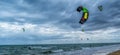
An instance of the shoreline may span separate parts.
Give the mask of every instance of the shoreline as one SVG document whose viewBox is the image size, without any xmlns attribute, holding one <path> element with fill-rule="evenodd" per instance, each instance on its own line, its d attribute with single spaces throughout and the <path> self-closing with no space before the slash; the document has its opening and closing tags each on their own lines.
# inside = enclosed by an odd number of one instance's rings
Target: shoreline
<svg viewBox="0 0 120 55">
<path fill-rule="evenodd" d="M 107 54 L 110 55 L 120 55 L 120 50 L 114 52 Z"/>
<path fill-rule="evenodd" d="M 111 45 L 109 46 L 104 46 L 100 47 L 86 48 L 81 49 L 83 50 L 78 50 L 74 51 L 64 52 L 53 54 L 50 55 L 107 55 L 116 51 L 120 50 L 120 45 Z M 120 55 L 120 54 L 119 53 L 119 55 Z"/>
</svg>

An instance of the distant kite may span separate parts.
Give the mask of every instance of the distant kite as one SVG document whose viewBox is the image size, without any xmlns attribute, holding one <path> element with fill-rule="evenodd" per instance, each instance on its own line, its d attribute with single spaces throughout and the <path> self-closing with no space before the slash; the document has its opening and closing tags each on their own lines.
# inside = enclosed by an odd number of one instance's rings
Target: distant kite
<svg viewBox="0 0 120 55">
<path fill-rule="evenodd" d="M 86 39 L 89 40 L 89 38 Z"/>
<path fill-rule="evenodd" d="M 103 10 L 103 6 L 101 4 L 99 7 L 98 5 L 98 8 L 101 12 Z"/>
<path fill-rule="evenodd" d="M 25 32 L 25 28 L 22 28 L 23 32 Z"/>
<path fill-rule="evenodd" d="M 82 29 L 82 32 L 84 32 L 84 29 Z"/>
</svg>

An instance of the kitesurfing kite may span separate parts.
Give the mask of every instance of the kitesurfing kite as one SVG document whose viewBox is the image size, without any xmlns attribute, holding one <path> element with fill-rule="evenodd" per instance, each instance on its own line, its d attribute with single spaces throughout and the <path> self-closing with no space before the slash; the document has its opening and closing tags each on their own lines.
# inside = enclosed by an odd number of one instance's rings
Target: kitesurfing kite
<svg viewBox="0 0 120 55">
<path fill-rule="evenodd" d="M 89 40 L 89 38 L 86 39 Z"/>
<path fill-rule="evenodd" d="M 101 12 L 103 10 L 103 6 L 101 4 L 99 7 L 98 5 L 98 8 Z"/>
<path fill-rule="evenodd" d="M 84 29 L 82 29 L 82 32 L 84 32 Z"/>
<path fill-rule="evenodd" d="M 81 18 L 79 22 L 80 24 L 84 24 L 88 19 L 89 13 L 87 9 L 87 8 L 80 6 L 77 8 L 78 13 L 79 12 L 81 12 L 82 10 L 83 13 Z M 82 32 L 84 32 L 84 29 L 82 29 Z"/>
<path fill-rule="evenodd" d="M 79 6 L 77 9 L 78 12 L 81 12 L 82 10 L 83 13 L 81 18 L 79 22 L 80 24 L 84 24 L 88 19 L 89 13 L 87 9 L 85 7 Z"/>
<path fill-rule="evenodd" d="M 25 28 L 22 28 L 23 32 L 25 32 Z"/>
</svg>

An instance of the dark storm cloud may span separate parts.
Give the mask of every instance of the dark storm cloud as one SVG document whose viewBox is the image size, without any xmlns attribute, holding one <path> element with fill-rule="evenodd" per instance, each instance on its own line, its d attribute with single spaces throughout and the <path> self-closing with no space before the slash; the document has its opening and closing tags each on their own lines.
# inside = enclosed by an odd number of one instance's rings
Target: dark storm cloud
<svg viewBox="0 0 120 55">
<path fill-rule="evenodd" d="M 4 0 L 6 1 L 0 1 L 2 5 L 0 6 L 2 6 L 1 9 L 2 7 L 1 11 L 5 11 L 9 13 L 10 14 L 5 14 L 9 16 L 8 17 L 4 16 L 6 17 L 2 17 L 0 18 L 1 20 L 0 21 L 5 22 L 17 22 L 15 18 L 23 18 L 26 20 L 23 22 L 19 22 L 20 23 L 32 23 L 37 24 L 51 22 L 58 21 L 62 19 L 63 19 L 65 18 L 61 16 L 60 13 L 64 11 L 67 6 L 66 7 L 67 4 L 63 2 L 56 2 L 58 3 L 53 2 L 46 0 L 48 1 L 44 0 L 34 0 L 36 1 L 30 0 L 23 0 L 18 1 L 14 0 L 8 1 Z M 22 16 L 18 14 L 23 12 L 24 14 L 24 12 L 28 14 L 29 15 L 30 16 L 32 16 L 33 13 L 34 14 L 37 14 L 38 16 L 42 14 L 44 17 L 28 17 L 23 15 L 24 16 Z M 13 14 L 13 16 L 12 17 L 8 15 Z M 21 1 L 23 1 L 19 4 L 17 4 Z M 19 15 L 14 15 L 17 14 Z M 29 14 L 32 14 L 31 15 L 30 15 Z"/>
<path fill-rule="evenodd" d="M 36 1 L 30 0 L 25 0 L 25 2 L 33 6 L 33 8 L 37 9 L 38 11 L 43 12 L 49 12 L 47 11 L 51 12 L 49 11 L 54 12 L 63 11 L 64 10 L 66 5 L 64 4 L 66 3 L 61 2 L 55 3 L 48 0 L 34 0 Z M 40 10 L 38 10 L 38 9 L 39 9 Z"/>
<path fill-rule="evenodd" d="M 119 17 L 120 19 L 120 6 L 119 8 L 120 4 L 119 1 L 114 1 L 116 2 L 110 2 L 112 3 L 108 2 L 108 4 L 103 4 L 103 11 L 96 14 L 96 13 L 92 15 L 94 16 L 90 18 L 93 20 L 88 21 L 88 25 L 87 23 L 88 26 L 88 29 L 99 29 L 103 29 L 111 27 L 116 27 L 120 26 L 119 22 L 120 23 Z M 89 28 L 89 27 L 90 27 L 91 28 Z"/>
<path fill-rule="evenodd" d="M 23 12 L 27 13 L 28 15 L 29 16 L 31 16 L 33 15 L 32 14 L 42 15 L 45 17 L 32 17 L 23 16 L 22 17 L 18 15 L 17 16 L 15 15 L 11 17 L 7 16 L 9 17 L 1 17 L 0 19 L 1 19 L 0 21 L 3 22 L 10 22 L 27 23 L 39 24 L 48 23 L 52 23 L 57 26 L 63 27 L 62 24 L 63 24 L 69 27 L 69 28 L 78 29 L 80 28 L 80 24 L 78 23 L 81 17 L 82 11 L 80 14 L 76 12 L 76 8 L 80 5 L 83 5 L 84 6 L 89 10 L 90 14 L 88 21 L 83 25 L 87 25 L 83 28 L 90 30 L 95 30 L 99 29 L 106 28 L 113 26 L 114 27 L 118 27 L 120 26 L 119 23 L 120 23 L 118 18 L 120 18 L 120 10 L 119 12 L 120 8 L 119 9 L 120 4 L 118 0 L 116 1 L 108 1 L 107 4 L 105 3 L 106 1 L 100 4 L 101 5 L 103 6 L 103 10 L 101 13 L 97 8 L 98 4 L 93 8 L 88 5 L 84 4 L 81 2 L 72 3 L 60 1 L 59 2 L 46 0 L 20 0 L 20 1 L 12 0 L 11 1 L 3 0 L 3 1 L 1 0 L 0 2 L 2 7 L 1 6 L 0 8 L 3 8 L 0 10 L 11 12 L 13 14 L 18 14 L 19 12 Z M 14 19 L 17 18 L 22 18 L 26 21 L 21 21 Z M 19 5 L 18 3 L 21 1 L 22 1 Z M 71 5 L 71 6 L 68 4 L 73 4 Z M 15 9 L 15 13 L 14 11 Z M 63 16 L 62 14 L 63 12 Z M 31 14 L 31 15 L 30 15 L 29 14 Z"/>
</svg>

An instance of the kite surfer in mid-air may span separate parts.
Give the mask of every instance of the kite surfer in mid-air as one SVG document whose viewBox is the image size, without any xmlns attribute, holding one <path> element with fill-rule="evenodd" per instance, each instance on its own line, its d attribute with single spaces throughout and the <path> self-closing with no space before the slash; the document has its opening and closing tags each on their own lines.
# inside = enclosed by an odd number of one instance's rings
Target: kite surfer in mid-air
<svg viewBox="0 0 120 55">
<path fill-rule="evenodd" d="M 79 12 L 81 12 L 82 10 L 83 13 L 81 18 L 79 22 L 80 24 L 84 24 L 87 20 L 89 15 L 89 13 L 87 9 L 87 8 L 80 6 L 77 8 L 78 13 Z M 84 32 L 84 29 L 81 30 Z"/>
</svg>

